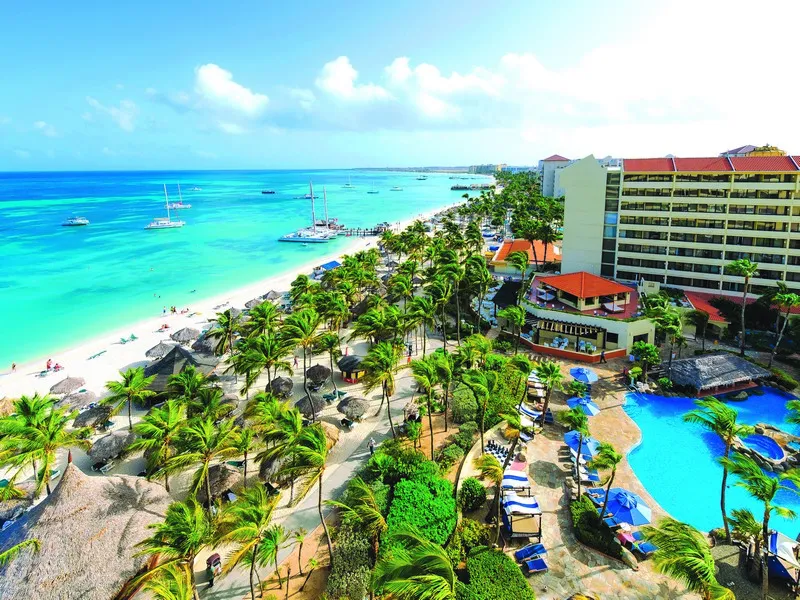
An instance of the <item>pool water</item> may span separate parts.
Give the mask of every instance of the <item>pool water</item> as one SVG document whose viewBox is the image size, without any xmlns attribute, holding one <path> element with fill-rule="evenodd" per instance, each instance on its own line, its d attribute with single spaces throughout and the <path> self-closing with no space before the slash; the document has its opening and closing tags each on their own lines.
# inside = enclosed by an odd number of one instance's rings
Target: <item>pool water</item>
<svg viewBox="0 0 800 600">
<path fill-rule="evenodd" d="M 683 422 L 683 415 L 695 407 L 693 398 L 668 398 L 650 394 L 628 393 L 624 410 L 636 423 L 642 431 L 642 442 L 628 454 L 628 460 L 635 474 L 655 500 L 673 517 L 705 531 L 721 526 L 721 516 L 719 504 L 722 470 L 717 461 L 724 451 L 724 447 L 718 437 L 696 425 Z M 800 427 L 785 422 L 785 403 L 795 397 L 770 387 L 763 387 L 761 396 L 752 396 L 744 401 L 728 402 L 729 406 L 737 410 L 739 422 L 753 424 L 761 422 L 777 426 L 790 433 L 800 434 Z M 736 477 L 729 477 L 726 504 L 728 513 L 735 508 L 749 508 L 759 520 L 764 508 L 756 501 L 751 499 L 745 490 L 735 485 Z M 800 519 L 792 521 L 773 515 L 770 524 L 786 535 L 795 538 L 800 532 Z M 776 502 L 800 513 L 800 497 L 789 491 L 783 491 L 778 494 Z"/>
<path fill-rule="evenodd" d="M 745 445 L 765 457 L 776 461 L 784 458 L 785 454 L 779 444 L 770 437 L 758 434 L 748 436 L 742 440 Z"/>
</svg>

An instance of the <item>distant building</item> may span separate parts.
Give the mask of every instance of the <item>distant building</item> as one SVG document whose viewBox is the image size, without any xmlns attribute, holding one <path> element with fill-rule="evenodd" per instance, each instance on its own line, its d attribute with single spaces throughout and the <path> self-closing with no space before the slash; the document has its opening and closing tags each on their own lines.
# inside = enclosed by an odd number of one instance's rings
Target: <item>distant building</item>
<svg viewBox="0 0 800 600">
<path fill-rule="evenodd" d="M 560 170 L 571 164 L 571 160 L 555 153 L 549 157 L 539 161 L 538 168 L 542 189 L 542 195 L 548 197 L 556 197 L 563 196 L 564 192 L 560 185 L 559 178 Z"/>
<path fill-rule="evenodd" d="M 484 174 L 491 175 L 501 171 L 508 167 L 506 164 L 485 164 L 481 165 L 474 165 L 469 167 L 468 172 L 472 174 Z"/>
<path fill-rule="evenodd" d="M 746 156 L 757 147 L 753 145 L 746 145 L 726 151 L 720 154 L 720 156 L 725 157 L 737 157 Z"/>
<path fill-rule="evenodd" d="M 520 272 L 506 261 L 508 255 L 513 252 L 518 251 L 524 252 L 528 255 L 529 263 L 529 267 L 528 271 L 535 267 L 536 263 L 541 264 L 545 262 L 549 263 L 561 261 L 561 249 L 558 245 L 552 244 L 548 244 L 546 251 L 547 256 L 545 258 L 545 248 L 543 243 L 535 240 L 533 248 L 529 241 L 523 239 L 505 240 L 488 263 L 496 274 L 503 275 L 520 276 Z"/>
</svg>

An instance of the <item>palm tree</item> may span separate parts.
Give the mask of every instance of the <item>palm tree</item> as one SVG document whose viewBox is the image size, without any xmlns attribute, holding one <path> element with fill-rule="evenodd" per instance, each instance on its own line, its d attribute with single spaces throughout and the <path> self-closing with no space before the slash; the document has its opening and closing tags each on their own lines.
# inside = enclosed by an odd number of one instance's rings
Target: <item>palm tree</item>
<svg viewBox="0 0 800 600">
<path fill-rule="evenodd" d="M 235 410 L 236 404 L 222 398 L 224 395 L 221 388 L 215 386 L 202 388 L 186 405 L 187 411 L 187 418 L 192 419 L 198 419 L 202 420 L 208 418 L 215 422 L 227 416 Z"/>
<path fill-rule="evenodd" d="M 122 381 L 110 381 L 106 383 L 106 389 L 111 392 L 110 396 L 103 400 L 103 404 L 112 406 L 112 414 L 117 414 L 121 409 L 123 405 L 127 404 L 129 430 L 133 429 L 131 412 L 133 403 L 141 403 L 148 398 L 154 396 L 155 392 L 146 388 L 154 381 L 155 376 L 145 377 L 144 367 L 135 367 L 121 373 Z"/>
<path fill-rule="evenodd" d="M 192 583 L 191 577 L 184 571 L 172 564 L 162 569 L 158 575 L 151 578 L 144 585 L 144 589 L 148 592 L 157 600 L 190 600 L 193 598 Z"/>
<path fill-rule="evenodd" d="M 390 400 L 396 389 L 395 375 L 400 355 L 398 348 L 388 341 L 381 341 L 370 349 L 361 364 L 365 372 L 363 380 L 364 390 L 368 393 L 380 386 L 381 390 L 381 404 L 378 410 L 379 414 L 385 401 L 387 406 L 387 414 L 393 437 L 397 437 L 392 421 Z"/>
<path fill-rule="evenodd" d="M 248 310 L 248 321 L 241 326 L 246 332 L 248 337 L 253 337 L 273 333 L 278 323 L 281 314 L 276 305 L 269 301 L 265 301 Z"/>
<path fill-rule="evenodd" d="M 3 567 L 7 565 L 21 554 L 25 549 L 32 548 L 34 552 L 38 552 L 40 548 L 40 544 L 39 540 L 34 538 L 35 539 L 28 539 L 18 543 L 4 551 L 0 552 L 0 567 Z"/>
<path fill-rule="evenodd" d="M 504 468 L 495 456 L 490 454 L 483 454 L 476 457 L 473 462 L 480 479 L 484 479 L 490 481 L 494 487 L 494 497 L 492 505 L 487 513 L 486 522 L 496 521 L 496 539 L 499 539 L 500 518 L 500 491 L 502 483 Z"/>
<path fill-rule="evenodd" d="M 187 424 L 180 432 L 178 440 L 179 453 L 167 461 L 162 469 L 164 474 L 183 470 L 199 463 L 200 465 L 194 476 L 190 494 L 196 495 L 201 487 L 205 486 L 209 516 L 211 511 L 212 497 L 208 474 L 211 462 L 236 456 L 238 451 L 236 444 L 238 436 L 238 429 L 231 420 L 223 421 L 218 426 L 209 418 Z"/>
<path fill-rule="evenodd" d="M 318 487 L 318 513 L 325 535 L 332 567 L 333 563 L 333 554 L 329 531 L 322 511 L 323 499 L 322 482 L 326 465 L 328 450 L 327 440 L 323 429 L 320 424 L 316 423 L 303 429 L 299 436 L 295 447 L 296 461 L 294 466 L 288 468 L 289 471 L 305 474 L 307 478 L 307 482 L 310 488 L 315 482 Z"/>
<path fill-rule="evenodd" d="M 300 274 L 291 282 L 289 293 L 292 303 L 294 303 L 302 296 L 310 292 L 315 285 L 306 274 Z"/>
<path fill-rule="evenodd" d="M 261 444 L 253 429 L 249 427 L 243 427 L 240 431 L 235 443 L 237 451 L 243 458 L 243 487 L 247 489 L 247 475 L 248 457 L 249 453 L 258 448 Z"/>
<path fill-rule="evenodd" d="M 415 317 L 419 323 L 422 329 L 423 357 L 426 357 L 426 350 L 427 330 L 435 328 L 435 320 L 436 308 L 432 299 L 428 296 L 415 296 L 411 301 L 411 312 Z"/>
<path fill-rule="evenodd" d="M 748 456 L 734 453 L 731 458 L 720 457 L 720 463 L 732 473 L 740 478 L 736 485 L 742 487 L 755 499 L 762 503 L 764 507 L 762 526 L 762 543 L 763 549 L 761 557 L 762 587 L 762 600 L 767 600 L 768 592 L 768 569 L 767 564 L 769 543 L 769 522 L 772 512 L 785 518 L 792 518 L 796 515 L 791 509 L 775 504 L 776 497 L 778 493 L 785 490 L 800 495 L 797 487 L 800 483 L 800 469 L 793 468 L 774 476 L 766 474 L 756 462 Z"/>
<path fill-rule="evenodd" d="M 550 402 L 553 390 L 560 389 L 563 387 L 563 380 L 564 378 L 558 363 L 548 360 L 543 360 L 535 366 L 534 370 L 540 382 L 545 387 L 545 395 L 541 419 L 544 427 L 545 418 Z"/>
<path fill-rule="evenodd" d="M 447 348 L 447 337 L 446 326 L 447 322 L 446 315 L 446 306 L 452 294 L 452 288 L 449 281 L 439 275 L 437 275 L 426 284 L 426 290 L 435 307 L 441 309 L 441 325 L 443 337 L 443 345 L 445 352 Z"/>
<path fill-rule="evenodd" d="M 25 463 L 20 461 L 16 446 L 12 440 L 9 444 L 9 436 L 19 429 L 27 427 L 38 428 L 53 409 L 56 400 L 48 395 L 41 396 L 37 392 L 32 396 L 22 396 L 13 402 L 12 415 L 0 419 L 0 463 L 13 464 L 20 466 L 20 470 Z M 34 481 L 38 478 L 37 458 L 34 452 L 29 458 L 33 473 Z M 14 490 L 13 486 L 8 486 L 9 491 Z M 16 471 L 15 478 L 20 471 Z"/>
<path fill-rule="evenodd" d="M 460 303 L 460 285 L 465 275 L 464 269 L 458 261 L 457 256 L 453 255 L 453 260 L 442 265 L 440 269 L 440 274 L 450 282 L 453 290 L 452 294 L 455 298 L 456 308 L 456 321 L 457 343 L 460 347 L 461 342 L 460 329 L 461 318 Z"/>
<path fill-rule="evenodd" d="M 263 439 L 266 447 L 259 452 L 255 458 L 256 463 L 270 462 L 282 459 L 289 467 L 293 464 L 295 456 L 295 448 L 298 440 L 303 430 L 303 418 L 300 412 L 286 403 L 274 402 L 269 409 L 271 423 L 262 423 L 262 429 Z M 296 473 L 290 472 L 290 505 L 293 501 L 294 482 L 296 478 Z"/>
<path fill-rule="evenodd" d="M 613 484 L 618 466 L 624 458 L 624 455 L 616 451 L 610 443 L 600 442 L 597 453 L 591 461 L 586 466 L 598 470 L 610 470 L 611 473 L 606 484 L 606 493 L 600 514 L 605 516 L 610 490 Z"/>
<path fill-rule="evenodd" d="M 466 279 L 472 292 L 477 296 L 479 306 L 482 306 L 485 297 L 493 281 L 491 274 L 487 268 L 485 259 L 479 255 L 474 255 L 467 258 L 464 266 L 467 270 Z M 478 311 L 478 322 L 480 325 L 480 311 Z"/>
<path fill-rule="evenodd" d="M 746 509 L 733 509 L 728 520 L 732 529 L 732 537 L 738 540 L 742 540 L 746 542 L 748 547 L 754 543 L 754 552 L 751 561 L 748 561 L 748 567 L 752 566 L 752 561 L 757 563 L 756 570 L 760 569 L 760 562 L 762 538 L 762 524 L 758 521 L 750 510 Z"/>
<path fill-rule="evenodd" d="M 173 568 L 180 570 L 191 583 L 192 594 L 195 600 L 199 600 L 194 573 L 194 561 L 198 554 L 212 541 L 213 529 L 201 506 L 190 497 L 186 502 L 174 502 L 167 509 L 164 521 L 148 526 L 154 530 L 154 534 L 137 545 L 143 548 L 137 555 L 147 555 L 155 558 L 160 562 L 151 563 L 148 571 L 132 580 L 123 591 L 133 592 L 144 582 L 161 575 L 165 570 Z"/>
<path fill-rule="evenodd" d="M 343 522 L 352 524 L 358 530 L 364 532 L 371 538 L 373 546 L 373 561 L 378 559 L 380 538 L 388 527 L 372 488 L 359 477 L 355 477 L 348 485 L 347 493 L 343 502 L 328 500 L 326 504 L 339 509 L 342 517 Z"/>
<path fill-rule="evenodd" d="M 800 295 L 793 293 L 780 293 L 775 296 L 775 304 L 780 308 L 785 309 L 784 318 L 779 334 L 770 356 L 768 367 L 771 367 L 779 346 L 781 342 L 787 325 L 789 321 L 789 315 L 794 307 L 800 306 Z"/>
<path fill-rule="evenodd" d="M 148 479 L 160 471 L 175 452 L 175 446 L 179 432 L 184 424 L 184 412 L 183 407 L 177 400 L 169 399 L 162 407 L 153 407 L 134 428 L 137 438 L 127 449 L 131 451 L 143 451 L 147 462 L 147 473 Z M 165 471 L 164 475 L 166 491 L 170 491 L 168 475 Z"/>
<path fill-rule="evenodd" d="M 512 372 L 517 374 L 515 385 L 520 391 L 520 399 L 518 405 L 518 409 L 524 400 L 527 392 L 527 378 L 533 370 L 534 364 L 527 356 L 521 355 L 515 355 L 507 363 Z"/>
<path fill-rule="evenodd" d="M 451 561 L 443 547 L 424 538 L 417 529 L 409 526 L 401 526 L 394 531 L 389 539 L 395 550 L 379 560 L 375 567 L 370 585 L 372 590 L 397 600 L 452 600 L 455 596 L 456 578 Z"/>
<path fill-rule="evenodd" d="M 182 403 L 187 404 L 195 397 L 200 390 L 209 385 L 208 381 L 205 375 L 190 364 L 184 368 L 180 373 L 170 376 L 168 380 L 167 390 L 170 397 L 180 400 Z"/>
<path fill-rule="evenodd" d="M 332 373 L 334 372 L 334 360 L 341 356 L 341 345 L 342 339 L 337 333 L 330 331 L 321 335 L 318 341 L 317 346 L 318 349 L 328 352 L 331 372 Z M 334 392 L 338 393 L 338 388 L 336 384 L 335 377 L 332 375 L 331 380 L 334 388 Z"/>
<path fill-rule="evenodd" d="M 512 327 L 512 332 L 515 336 L 515 354 L 517 354 L 519 346 L 522 328 L 525 324 L 526 310 L 519 306 L 509 306 L 498 311 L 497 316 L 504 319 Z"/>
<path fill-rule="evenodd" d="M 282 588 L 283 582 L 280 573 L 278 562 L 278 558 L 280 550 L 285 547 L 290 537 L 289 532 L 281 525 L 277 524 L 273 524 L 265 531 L 265 535 L 259 547 L 255 558 L 259 565 L 272 565 L 278 578 L 279 587 Z M 287 592 L 288 588 L 289 578 L 287 574 Z"/>
<path fill-rule="evenodd" d="M 645 526 L 641 529 L 646 539 L 659 548 L 654 552 L 652 560 L 657 571 L 680 581 L 692 592 L 699 594 L 703 600 L 736 600 L 733 592 L 718 583 L 715 576 L 715 566 L 707 538 L 695 528 L 666 516 L 655 526 Z"/>
<path fill-rule="evenodd" d="M 390 284 L 390 292 L 392 297 L 403 302 L 403 312 L 407 313 L 410 299 L 413 298 L 414 293 L 414 289 L 410 275 L 397 274 L 392 277 Z"/>
<path fill-rule="evenodd" d="M 744 281 L 742 298 L 740 310 L 740 325 L 741 329 L 740 338 L 740 355 L 745 356 L 746 333 L 745 320 L 745 311 L 747 303 L 747 296 L 750 285 L 750 279 L 754 276 L 758 274 L 758 264 L 752 262 L 748 259 L 739 259 L 728 263 L 725 267 L 725 271 L 730 274 L 743 277 Z"/>
<path fill-rule="evenodd" d="M 233 551 L 227 556 L 224 571 L 229 573 L 246 557 L 250 557 L 249 583 L 252 600 L 256 599 L 254 575 L 260 548 L 269 536 L 273 511 L 277 503 L 278 496 L 270 497 L 264 486 L 260 485 L 244 490 L 235 502 L 227 506 L 221 514 L 217 524 L 218 530 L 217 543 L 234 545 Z"/>
<path fill-rule="evenodd" d="M 492 343 L 484 335 L 478 334 L 474 334 L 468 337 L 469 344 L 473 346 L 477 354 L 479 364 L 481 367 L 485 366 L 487 357 L 491 351 L 492 347 Z"/>
<path fill-rule="evenodd" d="M 725 448 L 723 457 L 728 460 L 734 441 L 738 438 L 743 438 L 754 433 L 754 427 L 737 422 L 737 411 L 720 401 L 712 397 L 694 401 L 697 408 L 684 415 L 684 422 L 699 424 L 702 428 L 715 434 L 719 437 Z M 728 522 L 726 510 L 726 495 L 728 471 L 726 464 L 722 463 L 723 471 L 721 487 L 720 504 L 727 542 L 731 543 L 730 528 Z"/>
<path fill-rule="evenodd" d="M 219 356 L 232 352 L 235 339 L 238 334 L 241 324 L 241 315 L 232 313 L 231 309 L 228 309 L 223 312 L 217 313 L 215 326 L 204 334 L 206 337 L 217 341 L 214 350 L 215 354 Z"/>
<path fill-rule="evenodd" d="M 579 435 L 578 452 L 578 458 L 580 457 L 584 439 L 589 436 L 588 419 L 587 415 L 579 408 L 575 408 L 557 413 L 558 420 L 571 431 L 577 431 Z M 581 497 L 581 482 L 580 473 L 577 473 L 576 479 L 577 483 L 577 496 Z"/>
<path fill-rule="evenodd" d="M 692 324 L 695 328 L 695 339 L 696 341 L 699 333 L 701 337 L 702 350 L 705 351 L 705 335 L 709 320 L 710 314 L 701 310 L 691 310 L 684 314 L 684 317 L 688 323 Z"/>
<path fill-rule="evenodd" d="M 283 335 L 285 340 L 292 345 L 303 348 L 303 387 L 310 402 L 310 392 L 307 385 L 307 380 L 308 356 L 317 342 L 319 337 L 317 330 L 320 324 L 320 316 L 314 309 L 306 308 L 292 314 L 285 321 L 283 329 Z"/>
<path fill-rule="evenodd" d="M 450 395 L 450 387 L 453 380 L 455 367 L 453 355 L 444 353 L 434 353 L 435 360 L 435 364 L 439 381 L 443 394 L 444 416 L 445 432 L 448 432 L 448 414 Z M 470 344 L 470 347 L 475 347 Z"/>
<path fill-rule="evenodd" d="M 673 351 L 677 336 L 680 335 L 682 330 L 681 317 L 677 310 L 668 304 L 664 304 L 648 310 L 648 316 L 655 325 L 656 331 L 665 335 L 670 344 L 668 369 L 667 376 L 671 377 L 671 368 L 673 357 Z"/>
<path fill-rule="evenodd" d="M 527 252 L 515 251 L 508 254 L 506 258 L 507 263 L 520 272 L 521 281 L 525 282 L 525 277 L 529 262 L 529 256 Z M 524 285 L 521 285 L 518 293 L 517 302 L 518 304 L 524 294 Z"/>
<path fill-rule="evenodd" d="M 411 361 L 411 368 L 414 378 L 417 383 L 424 391 L 426 395 L 427 407 L 430 435 L 430 458 L 434 461 L 434 435 L 432 421 L 432 402 L 435 388 L 440 382 L 434 355 L 430 357 Z"/>
<path fill-rule="evenodd" d="M 485 419 L 486 412 L 489 396 L 496 388 L 498 377 L 498 373 L 490 371 L 470 370 L 462 374 L 462 382 L 469 387 L 478 402 L 480 410 L 480 418 L 479 429 L 481 444 L 481 453 L 483 453 L 485 448 L 484 441 Z"/>
<path fill-rule="evenodd" d="M 270 381 L 281 371 L 292 374 L 292 365 L 286 358 L 292 352 L 292 347 L 284 338 L 271 333 L 267 333 L 248 338 L 243 345 L 241 353 L 242 369 L 247 374 L 244 389 L 246 393 L 254 385 L 262 372 L 266 370 L 267 376 Z"/>
</svg>

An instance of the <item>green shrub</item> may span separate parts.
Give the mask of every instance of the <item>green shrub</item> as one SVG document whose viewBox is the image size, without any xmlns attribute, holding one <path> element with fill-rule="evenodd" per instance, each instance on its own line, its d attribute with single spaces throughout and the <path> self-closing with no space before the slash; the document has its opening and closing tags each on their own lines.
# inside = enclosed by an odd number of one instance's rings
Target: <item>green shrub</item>
<svg viewBox="0 0 800 600">
<path fill-rule="evenodd" d="M 525 578 L 519 566 L 506 554 L 498 550 L 492 550 L 484 546 L 479 546 L 472 549 L 466 561 L 469 582 L 467 586 L 470 594 L 460 596 L 471 600 L 535 600 L 535 595 Z"/>
<path fill-rule="evenodd" d="M 492 342 L 492 348 L 495 352 L 504 353 L 509 353 L 513 351 L 514 345 L 510 340 L 506 339 L 497 339 Z"/>
<path fill-rule="evenodd" d="M 464 480 L 461 485 L 458 496 L 459 504 L 464 512 L 471 512 L 476 510 L 485 504 L 487 495 L 485 487 L 477 478 L 469 477 Z"/>
<path fill-rule="evenodd" d="M 667 377 L 662 377 L 657 380 L 657 382 L 660 388 L 665 391 L 668 391 L 672 389 L 673 385 L 672 381 Z"/>
<path fill-rule="evenodd" d="M 583 543 L 615 558 L 621 558 L 621 546 L 616 540 L 614 535 L 607 525 L 603 522 L 596 508 L 589 498 L 582 495 L 578 500 L 571 503 L 570 508 L 575 536 Z"/>
<path fill-rule="evenodd" d="M 475 422 L 478 417 L 478 404 L 473 393 L 468 386 L 462 384 L 456 387 L 452 394 L 451 405 L 451 413 L 454 422 L 458 424 L 466 423 L 470 421 Z"/>
<path fill-rule="evenodd" d="M 422 474 L 434 475 L 439 473 L 436 464 L 428 460 L 421 452 L 409 447 L 398 439 L 385 441 L 370 459 L 363 475 L 364 479 L 370 481 L 377 479 L 384 483 L 392 485 L 403 479 Z"/>
<path fill-rule="evenodd" d="M 348 600 L 352 598 L 363 598 L 368 592 L 368 584 L 370 576 L 370 561 L 371 543 L 367 536 L 357 529 L 344 524 L 338 531 L 333 544 L 333 566 L 327 583 L 326 592 L 331 600 Z"/>
<path fill-rule="evenodd" d="M 478 431 L 478 427 L 476 423 L 472 421 L 468 421 L 460 426 L 458 432 L 450 438 L 451 443 L 458 445 L 465 453 L 468 452 L 474 443 L 475 435 Z"/>
<path fill-rule="evenodd" d="M 460 581 L 456 581 L 455 590 L 455 600 L 476 600 L 474 596 L 470 587 Z"/>
<path fill-rule="evenodd" d="M 437 458 L 437 462 L 442 472 L 446 472 L 463 458 L 465 454 L 464 450 L 456 444 L 452 443 L 444 447 L 439 453 Z"/>
<path fill-rule="evenodd" d="M 456 503 L 453 497 L 453 487 L 451 482 L 438 476 L 425 475 L 399 481 L 394 489 L 394 495 L 387 518 L 388 529 L 386 535 L 391 536 L 392 530 L 401 525 L 411 525 L 417 527 L 427 539 L 441 545 L 445 544 L 453 531 L 456 523 Z"/>
<path fill-rule="evenodd" d="M 770 370 L 772 374 L 772 378 L 777 385 L 784 390 L 791 391 L 800 385 L 797 381 L 784 371 L 773 366 Z"/>
<path fill-rule="evenodd" d="M 466 559 L 467 554 L 475 547 L 488 545 L 490 539 L 492 528 L 477 521 L 470 519 L 463 519 L 458 525 L 446 549 L 449 557 L 453 565 L 456 566 Z"/>
</svg>

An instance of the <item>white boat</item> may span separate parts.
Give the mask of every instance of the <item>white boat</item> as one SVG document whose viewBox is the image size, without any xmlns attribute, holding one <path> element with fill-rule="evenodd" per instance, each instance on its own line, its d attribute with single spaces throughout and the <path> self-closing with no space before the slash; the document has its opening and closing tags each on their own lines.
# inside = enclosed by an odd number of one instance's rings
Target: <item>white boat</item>
<svg viewBox="0 0 800 600">
<path fill-rule="evenodd" d="M 398 186 L 393 186 L 390 191 L 403 191 L 403 188 Z"/>
<path fill-rule="evenodd" d="M 72 227 L 77 226 L 85 226 L 90 224 L 89 220 L 84 217 L 75 216 L 68 219 L 62 223 L 62 226 L 68 226 Z"/>
<path fill-rule="evenodd" d="M 342 186 L 343 189 L 355 189 L 355 185 L 354 187 L 351 183 L 350 176 L 348 176 L 348 183 Z"/>
<path fill-rule="evenodd" d="M 376 188 L 375 190 L 374 181 L 373 184 L 372 189 L 368 190 L 367 194 L 378 194 L 379 192 Z"/>
<path fill-rule="evenodd" d="M 286 242 L 315 243 L 325 243 L 336 237 L 337 233 L 328 229 L 327 227 L 318 229 L 315 213 L 314 202 L 313 186 L 310 182 L 310 193 L 305 196 L 311 200 L 311 220 L 312 226 L 309 228 L 303 228 L 279 238 L 279 241 Z M 326 206 L 326 217 L 325 221 L 328 222 L 327 215 L 327 203 Z"/>
<path fill-rule="evenodd" d="M 184 204 L 182 201 L 182 197 L 180 185 L 178 183 L 179 201 L 175 202 L 169 204 L 168 207 L 173 210 L 188 209 L 192 208 L 192 204 Z"/>
<path fill-rule="evenodd" d="M 184 226 L 185 222 L 181 220 L 172 221 L 170 217 L 170 205 L 167 192 L 166 185 L 164 185 L 165 201 L 167 216 L 166 218 L 156 218 L 144 228 L 149 230 L 179 228 Z"/>
<path fill-rule="evenodd" d="M 202 188 L 196 186 L 191 188 L 190 189 L 189 191 L 202 191 Z"/>
<path fill-rule="evenodd" d="M 416 178 L 417 179 L 422 181 L 427 180 L 427 176 L 421 175 Z"/>
</svg>

